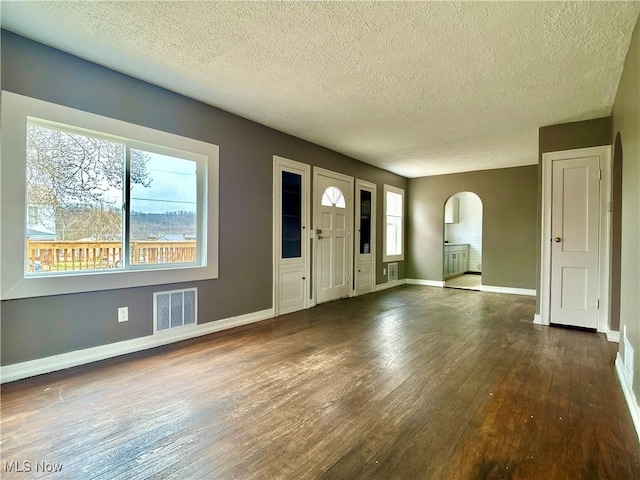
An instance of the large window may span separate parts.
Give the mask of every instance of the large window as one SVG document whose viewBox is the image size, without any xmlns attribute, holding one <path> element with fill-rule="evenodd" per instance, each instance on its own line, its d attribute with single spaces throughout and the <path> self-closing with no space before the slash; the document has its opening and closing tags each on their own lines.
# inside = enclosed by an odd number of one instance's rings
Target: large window
<svg viewBox="0 0 640 480">
<path fill-rule="evenodd" d="M 218 147 L 214 145 L 17 95 L 2 92 L 2 213 L 2 298 L 15 298 L 217 278 Z"/>
<path fill-rule="evenodd" d="M 404 190 L 399 188 L 393 187 L 388 185 L 384 185 L 384 208 L 386 224 L 384 238 L 384 250 L 383 261 L 388 262 L 393 261 L 404 260 L 403 239 L 403 231 L 404 223 L 403 219 L 404 203 Z"/>
<path fill-rule="evenodd" d="M 125 269 L 143 265 L 149 268 L 159 268 L 171 264 L 200 264 L 199 248 L 201 242 L 198 230 L 198 168 L 205 169 L 205 159 L 186 152 L 171 152 L 165 147 L 157 145 L 134 148 L 135 142 L 128 139 L 105 138 L 95 133 L 87 133 L 72 127 L 45 123 L 36 119 L 28 119 L 27 128 L 26 171 L 27 217 L 25 274 L 46 275 L 50 273 L 114 268 Z M 42 226 L 52 238 L 35 238 L 31 230 Z M 34 227 L 34 211 L 41 212 Z"/>
</svg>

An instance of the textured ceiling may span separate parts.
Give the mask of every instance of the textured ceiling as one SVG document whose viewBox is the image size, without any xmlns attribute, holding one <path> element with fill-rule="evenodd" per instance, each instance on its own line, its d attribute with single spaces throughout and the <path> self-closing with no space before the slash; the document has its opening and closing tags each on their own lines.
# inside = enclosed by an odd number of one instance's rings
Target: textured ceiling
<svg viewBox="0 0 640 480">
<path fill-rule="evenodd" d="M 408 177 L 531 164 L 537 163 L 537 130 L 540 126 L 610 115 L 631 34 L 640 10 L 640 2 L 153 2 L 2 2 L 2 27 L 60 49 Z"/>
</svg>

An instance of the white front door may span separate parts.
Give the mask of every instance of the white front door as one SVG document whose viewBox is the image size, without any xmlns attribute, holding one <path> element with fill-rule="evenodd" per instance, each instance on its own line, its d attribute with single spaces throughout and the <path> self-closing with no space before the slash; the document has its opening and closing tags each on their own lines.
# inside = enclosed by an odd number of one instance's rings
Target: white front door
<svg viewBox="0 0 640 480">
<path fill-rule="evenodd" d="M 309 287 L 309 230 L 308 225 L 309 215 L 310 166 L 274 155 L 274 264 L 275 268 L 274 283 L 274 309 L 277 316 L 309 307 L 310 292 Z"/>
<path fill-rule="evenodd" d="M 553 161 L 552 173 L 551 236 L 551 280 L 550 323 L 574 326 L 596 329 L 598 325 L 599 228 L 600 156 L 586 156 Z"/>
<path fill-rule="evenodd" d="M 375 287 L 375 258 L 376 252 L 375 248 L 376 192 L 376 186 L 377 185 L 357 179 L 355 196 L 356 208 L 355 221 L 356 219 L 356 237 L 355 246 L 356 270 L 355 274 L 356 294 L 359 295 L 373 292 Z"/>
<path fill-rule="evenodd" d="M 315 202 L 314 207 L 316 242 L 315 280 L 316 300 L 320 303 L 349 296 L 351 289 L 351 281 L 352 249 L 351 234 L 353 211 L 352 195 L 353 185 L 353 178 L 323 169 L 314 168 L 314 192 Z"/>
</svg>

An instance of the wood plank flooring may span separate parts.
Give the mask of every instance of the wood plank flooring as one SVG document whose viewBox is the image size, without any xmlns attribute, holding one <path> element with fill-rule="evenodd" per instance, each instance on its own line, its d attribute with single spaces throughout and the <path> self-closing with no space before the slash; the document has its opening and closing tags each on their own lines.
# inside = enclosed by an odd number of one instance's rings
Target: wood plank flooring
<svg viewBox="0 0 640 480">
<path fill-rule="evenodd" d="M 480 290 L 482 282 L 482 276 L 475 274 L 464 274 L 459 276 L 448 279 L 445 282 L 445 286 L 449 288 L 456 288 L 476 290 Z"/>
<path fill-rule="evenodd" d="M 525 479 L 640 479 L 640 447 L 614 371 L 615 347 L 600 334 L 532 325 L 534 298 L 419 286 L 404 286 L 382 292 L 321 305 L 309 310 L 176 344 L 4 385 L 1 394 L 1 478 L 128 479 Z M 63 465 L 60 473 L 36 472 L 37 462 Z M 26 462 L 31 462 L 31 473 L 16 472 Z"/>
</svg>

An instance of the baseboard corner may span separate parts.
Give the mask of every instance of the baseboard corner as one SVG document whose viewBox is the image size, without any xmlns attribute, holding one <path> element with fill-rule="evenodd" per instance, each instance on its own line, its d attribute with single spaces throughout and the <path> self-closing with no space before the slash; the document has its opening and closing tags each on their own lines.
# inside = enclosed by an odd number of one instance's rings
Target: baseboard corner
<svg viewBox="0 0 640 480">
<path fill-rule="evenodd" d="M 607 330 L 606 332 L 606 336 L 608 341 L 614 343 L 620 343 L 620 332 L 618 331 Z"/>
</svg>

